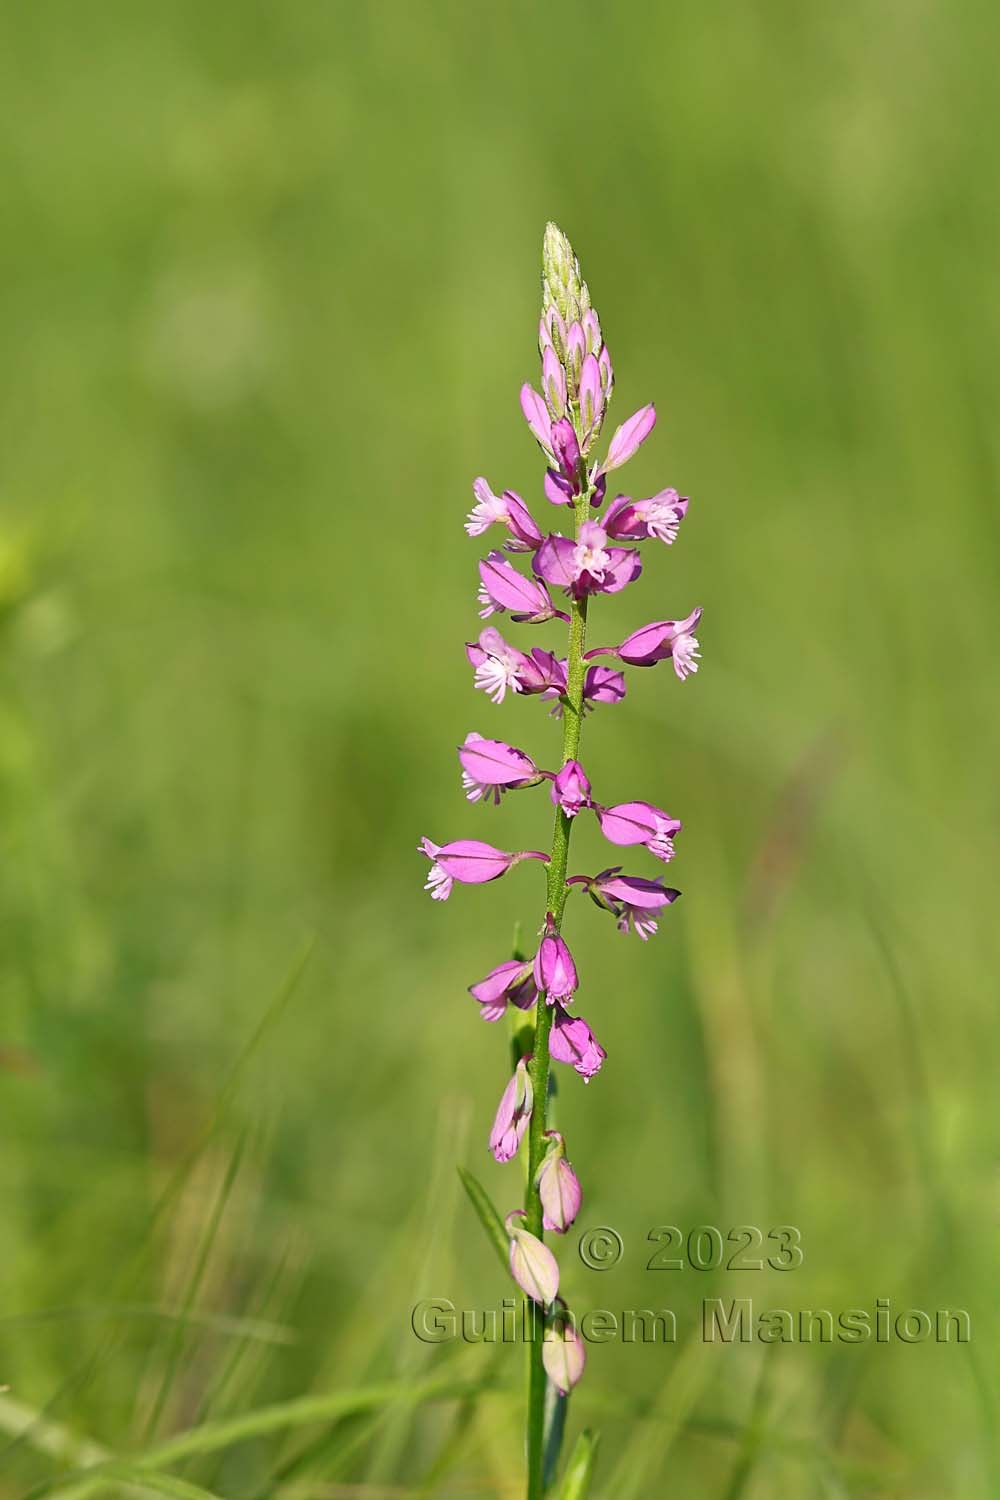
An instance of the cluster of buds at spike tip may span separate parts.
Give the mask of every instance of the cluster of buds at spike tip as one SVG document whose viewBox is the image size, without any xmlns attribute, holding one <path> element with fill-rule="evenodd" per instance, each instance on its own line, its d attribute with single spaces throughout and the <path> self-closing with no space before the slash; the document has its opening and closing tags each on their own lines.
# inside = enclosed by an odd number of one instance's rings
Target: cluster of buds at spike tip
<svg viewBox="0 0 1000 1500">
<path fill-rule="evenodd" d="M 653 404 L 643 405 L 615 429 L 602 459 L 594 453 L 613 391 L 612 366 L 596 311 L 569 240 L 551 223 L 544 236 L 539 387 L 525 382 L 520 397 L 524 417 L 546 460 L 538 495 L 561 509 L 565 527 L 541 525 L 522 495 L 477 477 L 465 529 L 472 539 L 491 535 L 479 567 L 479 607 L 484 626 L 465 648 L 476 686 L 495 705 L 536 696 L 557 717 L 568 716 L 563 756 L 549 769 L 519 745 L 471 731 L 457 749 L 466 801 L 496 808 L 507 794 L 548 784 L 559 836 L 551 856 L 532 849 L 513 853 L 476 839 L 419 844 L 431 866 L 425 887 L 436 901 L 446 900 L 454 886 L 491 883 L 521 862 L 538 861 L 549 866 L 548 901 L 533 952 L 502 959 L 469 988 L 483 1019 L 494 1024 L 513 1010 L 516 1061 L 496 1111 L 488 1147 L 498 1162 L 509 1163 L 529 1137 L 531 1231 L 520 1208 L 507 1215 L 511 1274 L 525 1293 L 546 1310 L 544 1365 L 552 1386 L 565 1395 L 581 1376 L 585 1355 L 571 1317 L 559 1297 L 559 1266 L 541 1235 L 566 1233 L 580 1210 L 581 1188 L 560 1132 L 546 1129 L 548 1100 L 537 1096 L 520 1014 L 536 1012 L 536 1035 L 553 1061 L 571 1068 L 587 1083 L 601 1070 L 607 1054 L 575 1004 L 581 976 L 561 926 L 566 897 L 579 888 L 614 919 L 619 931 L 649 939 L 679 892 L 663 880 L 610 867 L 595 875 L 566 875 L 566 851 L 575 821 L 593 818 L 610 845 L 642 850 L 662 864 L 672 860 L 681 823 L 656 804 L 643 800 L 599 801 L 578 753 L 580 719 L 585 712 L 624 700 L 626 669 L 670 661 L 681 682 L 698 670 L 700 609 L 643 626 L 616 645 L 583 649 L 582 636 L 588 598 L 619 593 L 641 578 L 643 543 L 675 543 L 690 502 L 672 486 L 644 498 L 608 493 L 608 478 L 631 460 L 656 427 Z M 495 627 L 500 614 L 516 629 L 571 622 L 571 654 L 563 657 L 546 645 L 514 644 Z"/>
<path fill-rule="evenodd" d="M 586 458 L 602 427 L 614 382 L 610 356 L 603 340 L 599 319 L 569 240 L 555 224 L 547 224 L 543 244 L 542 306 L 538 339 L 541 362 L 541 398 L 529 385 L 522 388 L 522 409 L 544 451 L 556 466 L 557 488 L 562 480 L 562 496 L 556 504 L 572 498 L 581 458 Z"/>
</svg>

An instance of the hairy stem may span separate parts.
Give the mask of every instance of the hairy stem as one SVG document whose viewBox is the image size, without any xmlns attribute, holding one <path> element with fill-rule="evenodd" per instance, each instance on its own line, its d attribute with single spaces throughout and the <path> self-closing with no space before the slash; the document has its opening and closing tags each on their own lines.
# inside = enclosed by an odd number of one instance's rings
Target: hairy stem
<svg viewBox="0 0 1000 1500">
<path fill-rule="evenodd" d="M 541 1200 L 533 1182 L 545 1151 L 550 1061 L 549 1039 L 554 1009 L 540 998 L 537 1004 L 532 1059 L 529 1067 L 534 1103 L 529 1129 L 528 1174 L 524 1227 L 539 1238 L 543 1237 Z M 578 757 L 583 715 L 583 701 L 586 665 L 583 659 L 587 616 L 587 596 L 571 601 L 566 694 L 564 702 L 562 765 Z M 542 1319 L 534 1320 L 535 1334 L 529 1350 L 529 1379 L 527 1427 L 528 1479 L 527 1500 L 542 1500 L 544 1419 L 546 1377 L 542 1360 Z M 547 870 L 547 909 L 552 915 L 556 930 L 560 930 L 567 896 L 567 863 L 573 820 L 556 807 L 550 863 Z M 575 535 L 589 514 L 590 491 L 586 486 L 575 502 Z"/>
</svg>

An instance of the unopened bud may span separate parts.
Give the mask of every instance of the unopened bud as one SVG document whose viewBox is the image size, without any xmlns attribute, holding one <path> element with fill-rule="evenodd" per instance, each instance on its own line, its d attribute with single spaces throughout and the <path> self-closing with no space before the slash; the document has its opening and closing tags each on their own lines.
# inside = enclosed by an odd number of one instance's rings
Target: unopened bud
<svg viewBox="0 0 1000 1500">
<path fill-rule="evenodd" d="M 550 307 L 555 307 L 566 324 L 580 321 L 591 306 L 589 290 L 582 276 L 578 260 L 566 235 L 551 220 L 546 227 L 543 242 L 543 317 Z"/>
<path fill-rule="evenodd" d="M 562 1396 L 566 1396 L 582 1377 L 586 1361 L 585 1347 L 576 1329 L 575 1321 L 567 1308 L 560 1302 L 551 1314 L 544 1331 L 542 1357 L 546 1375 Z"/>
</svg>

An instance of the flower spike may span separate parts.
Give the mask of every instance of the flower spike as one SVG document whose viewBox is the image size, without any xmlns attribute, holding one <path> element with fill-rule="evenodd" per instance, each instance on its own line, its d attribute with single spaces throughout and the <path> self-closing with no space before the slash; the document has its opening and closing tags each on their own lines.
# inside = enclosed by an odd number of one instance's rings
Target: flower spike
<svg viewBox="0 0 1000 1500">
<path fill-rule="evenodd" d="M 542 1309 L 543 1337 L 532 1340 L 527 1493 L 559 1488 L 554 1468 L 544 1471 L 545 1403 L 567 1398 L 584 1373 L 586 1350 L 560 1291 L 559 1265 L 544 1234 L 566 1235 L 579 1214 L 583 1192 L 561 1134 L 550 1127 L 550 1064 L 565 1065 L 588 1083 L 601 1071 L 608 1054 L 575 1006 L 581 975 L 563 932 L 567 898 L 579 886 L 619 929 L 647 941 L 680 893 L 660 876 L 625 875 L 619 865 L 590 874 L 568 875 L 568 855 L 573 829 L 592 814 L 607 842 L 666 864 L 674 860 L 681 822 L 650 801 L 627 799 L 607 805 L 597 799 L 581 760 L 581 731 L 591 712 L 625 700 L 627 670 L 669 660 L 681 681 L 698 671 L 700 607 L 682 619 L 652 621 L 611 646 L 586 646 L 587 628 L 627 586 L 644 587 L 642 551 L 651 541 L 673 546 L 690 502 L 672 487 L 644 497 L 608 493 L 608 479 L 633 458 L 656 426 L 656 408 L 645 404 L 617 426 L 600 458 L 615 378 L 604 331 L 570 240 L 551 222 L 542 241 L 542 301 L 537 331 L 538 373 L 520 388 L 520 410 L 544 458 L 539 477 L 542 497 L 556 509 L 557 527 L 540 526 L 522 495 L 508 488 L 496 494 L 484 477 L 476 477 L 464 531 L 473 539 L 488 537 L 479 565 L 479 608 L 485 625 L 465 647 L 475 686 L 504 713 L 511 700 L 538 699 L 561 726 L 561 751 L 540 762 L 515 742 L 470 731 L 457 749 L 466 800 L 498 807 L 509 793 L 548 782 L 555 815 L 551 852 L 511 851 L 471 838 L 440 845 L 425 837 L 418 847 L 429 863 L 425 888 L 436 902 L 447 900 L 456 884 L 489 885 L 522 861 L 538 860 L 547 866 L 544 917 L 533 954 L 515 950 L 468 987 L 482 1019 L 492 1024 L 506 1017 L 505 1043 L 513 1052 L 512 1066 L 489 1131 L 489 1149 L 498 1162 L 509 1162 L 524 1146 L 526 1197 L 504 1220 L 510 1273 L 518 1286 Z M 567 624 L 568 644 L 527 645 L 520 626 Z M 496 1242 L 499 1225 L 472 1195 Z M 511 639 L 494 627 L 496 615 L 507 616 Z"/>
</svg>

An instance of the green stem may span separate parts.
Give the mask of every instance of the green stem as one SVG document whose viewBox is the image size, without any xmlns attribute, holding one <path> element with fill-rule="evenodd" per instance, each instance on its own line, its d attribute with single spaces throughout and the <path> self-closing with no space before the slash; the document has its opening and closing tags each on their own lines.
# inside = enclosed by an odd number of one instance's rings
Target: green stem
<svg viewBox="0 0 1000 1500">
<path fill-rule="evenodd" d="M 534 1103 L 529 1129 L 528 1173 L 524 1228 L 541 1239 L 543 1235 L 541 1200 L 533 1182 L 545 1151 L 550 1061 L 549 1040 L 554 1008 L 538 999 L 532 1057 L 529 1069 Z M 566 693 L 564 703 L 562 765 L 577 758 L 581 734 L 586 663 L 583 659 L 587 616 L 587 596 L 571 601 Z M 529 1348 L 529 1378 L 527 1431 L 528 1471 L 527 1500 L 542 1500 L 545 1389 L 546 1379 L 542 1358 L 542 1319 L 535 1321 L 535 1335 Z M 566 885 L 568 854 L 573 822 L 558 806 L 556 810 L 550 862 L 547 868 L 547 906 L 557 931 L 561 929 L 568 889 Z M 586 486 L 575 502 L 575 535 L 589 514 L 590 491 Z"/>
</svg>

